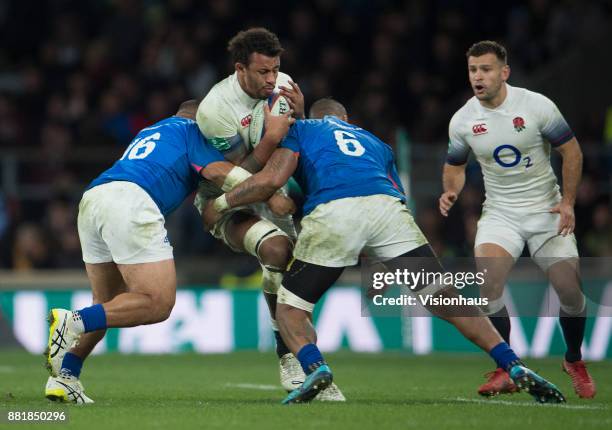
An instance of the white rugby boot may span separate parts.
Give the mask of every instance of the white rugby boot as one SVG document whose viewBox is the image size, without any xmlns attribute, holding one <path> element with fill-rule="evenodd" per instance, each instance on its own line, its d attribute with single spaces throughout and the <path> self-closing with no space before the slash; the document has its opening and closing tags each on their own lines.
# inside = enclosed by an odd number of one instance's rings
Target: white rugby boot
<svg viewBox="0 0 612 430">
<path fill-rule="evenodd" d="M 290 392 L 302 385 L 306 377 L 298 360 L 292 353 L 287 353 L 281 357 L 279 362 L 280 380 L 282 387 L 288 392 Z"/>
<path fill-rule="evenodd" d="M 50 374 L 55 377 L 59 375 L 62 366 L 62 362 L 65 355 L 71 348 L 77 344 L 80 336 L 84 332 L 84 327 L 79 313 L 63 309 L 52 309 L 49 314 L 48 321 L 50 325 L 48 343 L 45 353 L 46 359 L 46 366 Z"/>
<path fill-rule="evenodd" d="M 90 404 L 95 402 L 92 399 L 85 395 L 83 386 L 79 379 L 68 373 L 61 373 L 57 376 L 49 376 L 45 389 L 45 397 L 50 400 L 56 402 L 80 404 Z"/>
<path fill-rule="evenodd" d="M 290 392 L 302 385 L 306 378 L 306 376 L 297 358 L 291 353 L 287 353 L 281 357 L 279 364 L 281 386 L 288 392 Z M 325 401 L 346 401 L 345 397 L 334 382 L 330 386 L 318 393 L 314 400 Z"/>
<path fill-rule="evenodd" d="M 320 401 L 343 402 L 347 401 L 345 397 L 336 384 L 332 382 L 332 384 L 320 392 L 318 394 L 314 399 Z"/>
</svg>

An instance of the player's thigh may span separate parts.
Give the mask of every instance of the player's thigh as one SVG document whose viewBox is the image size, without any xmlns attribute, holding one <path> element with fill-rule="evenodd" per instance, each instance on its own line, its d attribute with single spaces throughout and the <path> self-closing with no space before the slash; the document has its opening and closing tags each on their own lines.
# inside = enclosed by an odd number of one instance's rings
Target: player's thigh
<svg viewBox="0 0 612 430">
<path fill-rule="evenodd" d="M 261 218 L 249 212 L 242 211 L 238 211 L 231 214 L 226 221 L 224 220 L 222 239 L 232 250 L 239 252 L 246 252 L 244 244 L 244 240 L 247 233 L 255 224 L 261 220 Z"/>
<path fill-rule="evenodd" d="M 430 245 L 427 244 L 411 250 L 399 256 L 385 262 L 386 271 L 392 273 L 398 271 L 404 274 L 406 270 L 410 273 L 421 273 L 422 275 L 415 284 L 410 284 L 409 287 L 412 293 L 423 298 L 431 297 L 433 296 L 454 299 L 459 297 L 458 289 L 456 285 L 449 285 L 445 282 L 436 274 L 443 274 L 445 271 Z M 480 311 L 477 307 L 471 306 L 452 305 L 450 306 L 426 306 L 426 308 L 439 317 L 446 319 L 454 317 L 476 316 L 480 316 Z"/>
<path fill-rule="evenodd" d="M 515 259 L 519 258 L 525 245 L 525 240 L 523 236 L 519 218 L 507 213 L 504 213 L 500 210 L 494 210 L 485 208 L 478 222 L 474 248 L 477 254 L 484 244 L 497 245 L 497 247 L 489 247 L 489 251 L 493 251 L 498 248 L 503 249 L 506 254 L 510 255 Z M 499 255 L 491 255 L 496 258 Z"/>
<path fill-rule="evenodd" d="M 176 297 L 176 287 L 177 283 L 174 259 L 168 259 L 164 260 L 137 264 L 122 264 L 116 265 L 125 282 L 127 291 L 133 293 L 138 293 L 146 295 L 151 298 L 155 310 L 163 314 L 169 315 L 174 305 Z"/>
<path fill-rule="evenodd" d="M 367 221 L 363 215 L 364 208 L 359 204 L 359 198 L 344 198 L 319 205 L 310 213 L 302 219 L 300 232 L 293 253 L 295 259 L 321 266 L 330 267 L 346 267 L 356 265 L 369 234 Z"/>
<path fill-rule="evenodd" d="M 475 247 L 475 259 L 477 270 L 484 277 L 484 283 L 481 288 L 481 295 L 492 301 L 502 298 L 504 287 L 510 272 L 515 263 L 516 259 L 508 251 L 498 244 L 485 242 L 487 243 L 482 243 Z"/>
<path fill-rule="evenodd" d="M 367 218 L 369 235 L 363 251 L 369 256 L 382 260 L 386 260 L 399 256 L 426 245 L 428 241 L 418 226 L 405 204 L 398 198 L 386 195 L 362 196 L 362 205 L 367 208 Z"/>
<path fill-rule="evenodd" d="M 449 286 L 441 282 L 439 278 L 436 274 L 444 273 L 444 269 L 432 248 L 429 244 L 424 244 L 390 260 L 383 262 L 387 272 L 395 273 L 399 270 L 402 273 L 422 273 L 416 284 L 410 284 L 409 286 L 412 292 L 423 296 L 438 294 L 449 289 Z"/>
<path fill-rule="evenodd" d="M 542 270 L 546 272 L 554 265 L 559 262 L 566 260 L 578 259 L 579 255 L 578 253 L 576 240 L 574 234 L 563 236 L 558 233 L 559 214 L 541 213 L 530 217 L 528 228 L 529 237 L 527 241 L 528 247 L 533 260 Z"/>
<path fill-rule="evenodd" d="M 496 300 L 502 296 L 504 287 L 508 276 L 514 264 L 521 254 L 525 243 L 518 220 L 514 217 L 505 214 L 497 210 L 485 209 L 478 223 L 474 251 L 476 262 L 477 270 L 484 274 L 485 282 L 482 288 L 482 295 L 492 300 Z"/>
<path fill-rule="evenodd" d="M 240 211 L 233 213 L 231 217 L 224 221 L 222 239 L 233 250 L 239 252 L 246 252 L 258 258 L 263 265 L 280 268 L 284 269 L 291 255 L 292 242 L 285 231 L 267 219 L 263 218 L 248 211 Z"/>
<path fill-rule="evenodd" d="M 282 284 L 278 291 L 277 303 L 286 305 L 312 313 L 315 305 L 323 295 L 337 280 L 344 270 L 344 267 L 327 267 L 306 262 L 295 259 L 284 276 Z"/>
<path fill-rule="evenodd" d="M 87 263 L 85 264 L 87 275 L 91 285 L 94 304 L 107 302 L 111 300 L 116 296 L 127 291 L 126 285 L 120 272 L 114 262 L 102 263 L 95 264 Z"/>
<path fill-rule="evenodd" d="M 389 272 L 394 272 L 399 271 L 403 273 L 405 269 L 410 273 L 422 273 L 426 274 L 437 273 L 442 273 L 444 270 L 434 251 L 429 244 L 426 244 L 410 250 L 383 263 L 385 270 Z M 431 283 L 427 281 L 427 277 L 421 277 L 417 285 L 410 285 L 411 291 L 421 291 Z"/>
</svg>

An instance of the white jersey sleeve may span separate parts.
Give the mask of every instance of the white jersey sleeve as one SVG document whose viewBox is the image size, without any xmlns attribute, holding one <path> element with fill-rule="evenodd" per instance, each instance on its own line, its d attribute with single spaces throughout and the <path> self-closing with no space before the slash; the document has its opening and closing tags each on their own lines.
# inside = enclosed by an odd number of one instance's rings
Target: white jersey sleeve
<svg viewBox="0 0 612 430">
<path fill-rule="evenodd" d="M 228 105 L 223 98 L 225 91 L 223 82 L 213 88 L 200 104 L 196 114 L 196 121 L 201 132 L 211 145 L 223 153 L 231 152 L 235 149 L 243 144 L 243 140 L 237 129 L 234 114 L 228 109 Z"/>
<path fill-rule="evenodd" d="M 557 147 L 565 143 L 573 138 L 574 134 L 563 116 L 553 101 L 541 94 L 537 93 L 533 93 L 533 95 L 537 100 L 539 119 L 539 126 L 542 137 L 549 141 L 552 147 Z"/>
<path fill-rule="evenodd" d="M 468 160 L 471 150 L 469 145 L 463 136 L 462 123 L 460 119 L 460 114 L 458 111 L 452 118 L 449 124 L 449 137 L 448 150 L 446 162 L 451 165 L 455 166 L 464 165 Z"/>
</svg>

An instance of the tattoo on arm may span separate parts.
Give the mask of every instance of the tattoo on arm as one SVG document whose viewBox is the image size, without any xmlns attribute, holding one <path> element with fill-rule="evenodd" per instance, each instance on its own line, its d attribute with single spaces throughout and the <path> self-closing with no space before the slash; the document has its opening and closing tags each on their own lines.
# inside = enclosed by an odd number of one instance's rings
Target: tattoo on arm
<svg viewBox="0 0 612 430">
<path fill-rule="evenodd" d="M 240 164 L 240 166 L 251 173 L 255 173 L 259 171 L 263 168 L 262 164 L 259 161 L 253 151 L 249 154 L 248 154 Z"/>
<path fill-rule="evenodd" d="M 227 194 L 227 201 L 231 207 L 240 206 L 251 203 L 265 201 L 269 198 L 280 188 L 284 185 L 295 170 L 297 166 L 297 160 L 295 155 L 292 151 L 282 148 L 276 151 L 268 161 L 262 171 L 254 175 L 243 182 Z"/>
<path fill-rule="evenodd" d="M 253 150 L 242 159 L 240 166 L 251 173 L 255 173 L 262 170 L 277 148 L 279 142 L 265 133 L 258 145 L 253 148 Z"/>
</svg>

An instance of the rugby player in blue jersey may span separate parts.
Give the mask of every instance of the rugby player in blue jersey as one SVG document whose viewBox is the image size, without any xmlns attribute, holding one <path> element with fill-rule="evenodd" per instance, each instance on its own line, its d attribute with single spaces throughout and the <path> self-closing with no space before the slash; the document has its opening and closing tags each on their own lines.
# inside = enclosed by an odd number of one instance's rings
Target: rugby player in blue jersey
<svg viewBox="0 0 612 430">
<path fill-rule="evenodd" d="M 221 153 L 207 143 L 194 120 L 198 102 L 192 100 L 183 103 L 176 115 L 141 130 L 115 164 L 91 182 L 84 194 L 79 206 L 78 229 L 87 274 L 92 288 L 94 305 L 80 310 L 51 309 L 50 318 L 50 331 L 47 355 L 47 366 L 51 374 L 46 385 L 45 396 L 51 400 L 78 403 L 93 403 L 85 394 L 79 379 L 83 361 L 103 337 L 107 327 L 130 327 L 161 322 L 168 318 L 174 305 L 176 292 L 176 276 L 172 249 L 164 225 L 165 217 L 180 205 L 186 197 L 195 191 L 202 177 L 212 181 L 225 190 L 232 189 L 226 186 L 241 169 L 226 161 Z M 294 121 L 290 112 L 280 116 L 271 116 L 266 108 L 266 131 L 261 144 L 264 151 L 269 144 L 276 146 Z M 279 212 L 293 208 L 293 202 L 278 194 L 270 202 Z M 256 148 L 248 157 L 257 157 L 260 149 Z"/>
<path fill-rule="evenodd" d="M 294 260 L 284 278 L 278 293 L 276 316 L 283 339 L 298 359 L 307 377 L 303 384 L 283 400 L 284 404 L 307 402 L 332 382 L 333 374 L 316 345 L 316 333 L 312 324 L 312 312 L 315 304 L 340 276 L 345 267 L 356 265 L 361 252 L 383 261 L 390 271 L 407 267 L 407 257 L 419 258 L 427 271 L 442 271 L 435 255 L 405 205 L 405 196 L 399 180 L 391 148 L 369 132 L 348 123 L 346 109 L 334 99 L 323 99 L 314 103 L 310 112 L 310 120 L 297 121 L 261 171 L 218 198 L 207 209 L 212 219 L 232 207 L 266 200 L 293 175 L 305 194 L 304 213 L 301 230 L 294 251 Z M 537 401 L 544 403 L 565 402 L 564 397 L 555 386 L 524 366 L 516 355 L 478 308 L 473 305 L 429 309 L 454 325 L 468 339 L 490 354 L 498 366 L 507 370 L 518 386 L 526 388 Z M 418 293 L 456 297 L 456 290 L 434 284 L 418 286 Z"/>
</svg>

